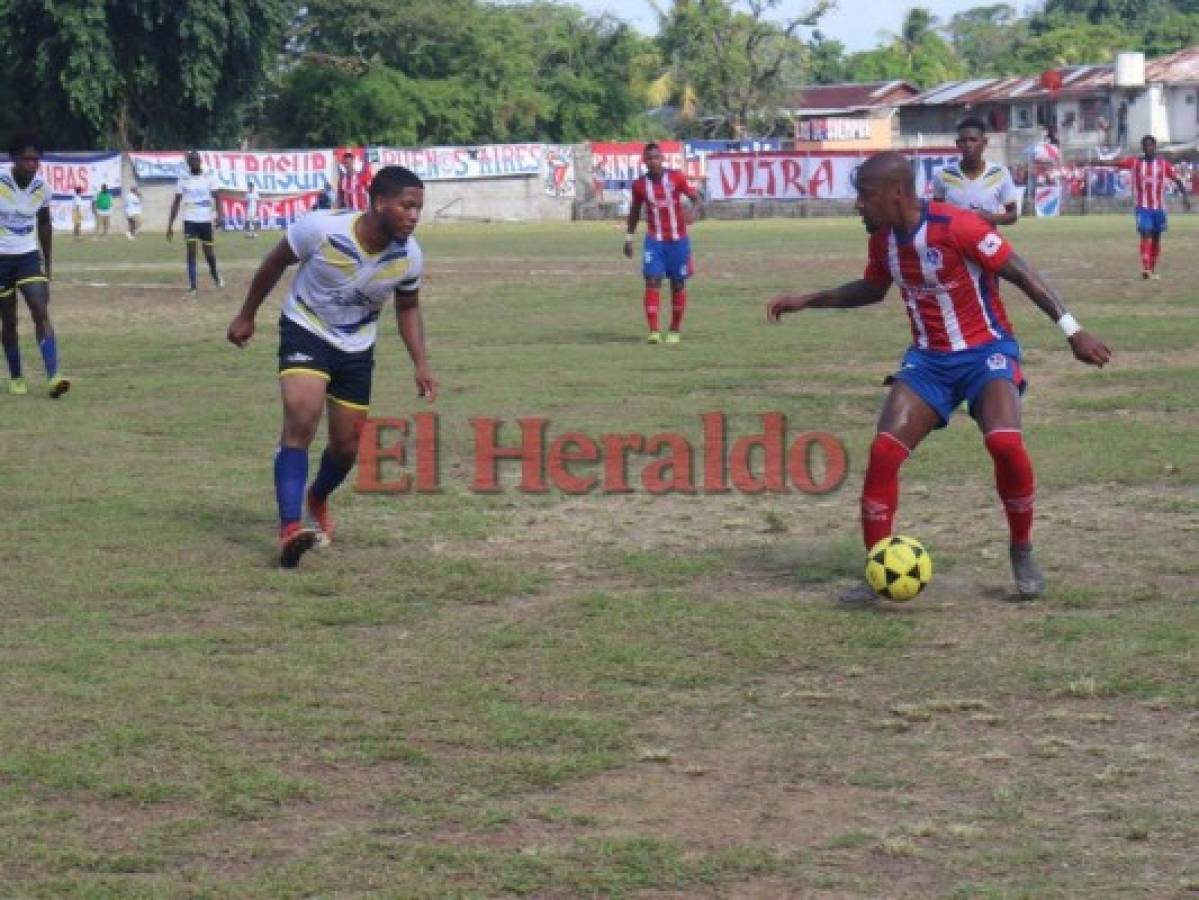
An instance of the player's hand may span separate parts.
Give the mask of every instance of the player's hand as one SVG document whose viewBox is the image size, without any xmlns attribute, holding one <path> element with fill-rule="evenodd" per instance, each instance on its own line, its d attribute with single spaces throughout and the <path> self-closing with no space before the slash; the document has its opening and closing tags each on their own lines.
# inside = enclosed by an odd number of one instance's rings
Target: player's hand
<svg viewBox="0 0 1199 900">
<path fill-rule="evenodd" d="M 240 312 L 230 323 L 227 333 L 227 339 L 239 348 L 244 347 L 253 336 L 255 329 L 254 319 Z"/>
<path fill-rule="evenodd" d="M 784 314 L 799 311 L 805 308 L 809 300 L 809 296 L 778 295 L 766 305 L 766 313 L 768 322 L 778 324 Z"/>
<path fill-rule="evenodd" d="M 435 402 L 437 391 L 437 386 L 435 380 L 427 368 L 422 367 L 417 369 L 415 376 L 415 380 L 417 387 L 418 397 L 423 397 L 430 403 Z"/>
<path fill-rule="evenodd" d="M 1105 343 L 1083 328 L 1068 339 L 1073 352 L 1077 360 L 1087 364 L 1102 367 L 1110 361 L 1112 353 Z"/>
<path fill-rule="evenodd" d="M 631 239 L 626 239 L 623 248 L 623 255 L 627 258 L 631 259 L 633 256 L 633 243 Z"/>
</svg>

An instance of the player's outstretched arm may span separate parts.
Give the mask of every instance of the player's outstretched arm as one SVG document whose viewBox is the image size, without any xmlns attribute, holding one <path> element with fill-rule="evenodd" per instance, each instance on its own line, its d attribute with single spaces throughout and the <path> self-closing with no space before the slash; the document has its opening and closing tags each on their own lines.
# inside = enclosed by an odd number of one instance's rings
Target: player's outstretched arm
<svg viewBox="0 0 1199 900">
<path fill-rule="evenodd" d="M 395 299 L 398 329 L 414 365 L 418 395 L 433 403 L 436 397 L 437 386 L 428 366 L 423 329 L 423 323 L 419 306 L 419 291 L 403 292 L 396 290 Z"/>
<path fill-rule="evenodd" d="M 37 230 L 39 242 L 41 247 L 44 266 L 47 279 L 52 279 L 52 254 L 53 226 L 49 207 L 44 207 L 37 212 Z"/>
<path fill-rule="evenodd" d="M 784 314 L 799 311 L 808 308 L 851 308 L 864 306 L 883 301 L 888 288 L 865 279 L 859 279 L 836 288 L 802 295 L 778 295 L 769 302 L 766 308 L 767 320 L 772 323 L 778 323 Z"/>
<path fill-rule="evenodd" d="M 166 238 L 168 242 L 173 240 L 173 226 L 181 204 L 181 194 L 176 194 L 173 200 L 169 215 L 166 233 Z"/>
<path fill-rule="evenodd" d="M 227 333 L 227 340 L 239 347 L 244 347 L 254 334 L 256 313 L 267 296 L 277 284 L 287 267 L 299 261 L 286 236 L 267 254 L 252 279 L 243 305 L 230 324 Z"/>
<path fill-rule="evenodd" d="M 1101 367 L 1110 361 L 1111 351 L 1103 341 L 1083 328 L 1068 311 L 1056 290 L 1045 281 L 1042 276 L 1016 253 L 1012 252 L 998 274 L 1019 288 L 1061 328 L 1070 344 L 1075 357 L 1081 362 Z"/>
</svg>

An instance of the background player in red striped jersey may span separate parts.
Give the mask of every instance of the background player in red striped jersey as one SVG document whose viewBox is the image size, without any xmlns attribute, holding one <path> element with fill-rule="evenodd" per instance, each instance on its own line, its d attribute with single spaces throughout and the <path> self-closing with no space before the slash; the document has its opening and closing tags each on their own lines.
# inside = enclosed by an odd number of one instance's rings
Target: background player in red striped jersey
<svg viewBox="0 0 1199 900">
<path fill-rule="evenodd" d="M 661 278 L 668 277 L 671 284 L 671 316 L 670 329 L 665 338 L 665 343 L 678 343 L 687 301 L 686 281 L 693 271 L 687 225 L 693 221 L 700 203 L 699 196 L 681 171 L 664 168 L 662 151 L 657 143 L 648 143 L 642 154 L 647 173 L 633 181 L 631 205 L 627 220 L 627 234 L 623 250 L 625 257 L 632 258 L 634 234 L 644 208 L 648 231 L 644 245 L 643 275 L 645 279 L 644 307 L 649 329 L 648 342 L 654 345 L 662 341 L 659 323 Z M 684 197 L 691 205 L 683 205 Z"/>
<path fill-rule="evenodd" d="M 1020 395 L 1026 383 L 1020 369 L 1020 351 L 998 293 L 998 276 L 1016 285 L 1062 328 L 1077 360 L 1101 367 L 1112 354 L 1103 342 L 1079 326 L 1055 292 L 988 223 L 973 214 L 939 202 L 923 203 L 917 196 L 912 168 L 902 155 L 888 151 L 870 158 L 857 173 L 857 206 L 869 233 L 869 262 L 862 279 L 819 293 L 776 296 L 767 306 L 768 320 L 776 323 L 783 314 L 810 308 L 851 308 L 881 302 L 893 282 L 900 284 L 914 339 L 898 371 L 886 381 L 892 386 L 880 415 L 862 490 L 861 523 L 867 548 L 891 533 L 898 502 L 900 466 L 933 429 L 943 427 L 963 399 L 983 433 L 987 450 L 993 458 L 996 483 L 1009 523 L 1011 564 L 1019 597 L 1029 600 L 1043 592 L 1045 579 L 1033 555 L 1031 532 L 1035 486 L 1033 468 L 1022 439 Z M 861 583 L 842 596 L 843 601 L 861 603 L 877 599 L 872 589 Z"/>
<path fill-rule="evenodd" d="M 1153 136 L 1147 134 L 1141 141 L 1143 156 L 1138 158 L 1124 158 L 1112 164 L 1117 168 L 1129 171 L 1132 179 L 1137 230 L 1140 236 L 1140 254 L 1143 279 L 1158 278 L 1156 267 L 1161 251 L 1161 236 L 1167 229 L 1167 216 L 1165 198 L 1166 180 L 1173 181 L 1182 196 L 1185 209 L 1190 210 L 1190 202 L 1184 184 L 1169 161 L 1156 156 L 1157 142 Z"/>
</svg>

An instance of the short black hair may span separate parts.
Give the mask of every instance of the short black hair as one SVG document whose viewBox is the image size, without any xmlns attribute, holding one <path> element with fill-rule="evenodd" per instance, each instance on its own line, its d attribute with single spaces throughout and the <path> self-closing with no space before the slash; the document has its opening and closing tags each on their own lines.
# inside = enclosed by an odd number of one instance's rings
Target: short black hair
<svg viewBox="0 0 1199 900">
<path fill-rule="evenodd" d="M 1145 141 L 1151 141 L 1155 144 L 1157 144 L 1156 138 L 1152 135 L 1147 134 L 1142 137 L 1141 141 L 1142 145 Z"/>
<path fill-rule="evenodd" d="M 34 135 L 30 133 L 16 133 L 10 139 L 8 150 L 9 157 L 14 160 L 22 151 L 32 148 L 38 152 L 39 158 L 42 154 L 42 148 L 40 140 Z"/>
<path fill-rule="evenodd" d="M 976 129 L 985 135 L 987 131 L 987 126 L 983 119 L 978 116 L 969 116 L 957 122 L 956 130 L 959 132 L 965 129 Z"/>
<path fill-rule="evenodd" d="M 369 189 L 369 199 L 373 203 L 376 198 L 398 195 L 407 188 L 424 188 L 424 182 L 413 172 L 405 167 L 392 165 L 381 168 L 373 177 Z"/>
<path fill-rule="evenodd" d="M 643 152 L 643 156 L 652 150 L 661 150 L 660 145 L 656 142 L 650 142 L 645 145 Z"/>
</svg>

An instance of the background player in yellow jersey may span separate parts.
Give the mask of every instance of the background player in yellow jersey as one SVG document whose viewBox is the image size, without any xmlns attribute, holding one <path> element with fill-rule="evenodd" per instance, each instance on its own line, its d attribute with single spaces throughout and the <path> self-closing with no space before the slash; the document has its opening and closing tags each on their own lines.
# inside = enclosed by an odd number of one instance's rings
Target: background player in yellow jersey
<svg viewBox="0 0 1199 900">
<path fill-rule="evenodd" d="M 50 396 L 57 399 L 69 390 L 71 381 L 59 374 L 56 337 L 48 312 L 53 233 L 49 207 L 50 189 L 39 174 L 41 152 L 37 140 L 25 135 L 17 135 L 11 141 L 8 151 L 12 162 L 9 170 L 0 172 L 0 341 L 3 345 L 10 376 L 9 393 L 19 395 L 28 394 L 28 389 L 22 374 L 17 328 L 17 291 L 23 295 L 30 311 L 48 379 Z"/>
<path fill-rule="evenodd" d="M 356 461 L 360 434 L 369 410 L 377 321 L 388 298 L 395 296 L 398 329 L 414 365 L 418 395 L 432 402 L 437 389 L 427 363 L 419 301 L 423 262 L 421 249 L 412 236 L 424 205 L 424 183 L 407 168 L 393 166 L 380 169 L 370 185 L 367 211 L 314 211 L 294 221 L 283 240 L 266 256 L 252 280 L 244 304 L 228 328 L 227 339 L 241 348 L 254 334 L 256 312 L 289 266 L 299 263 L 280 318 L 279 370 L 284 424 L 273 471 L 280 521 L 280 566 L 291 569 L 312 546 L 332 540 L 333 528 L 327 505 L 328 497 L 345 479 Z M 328 441 L 315 479 L 305 495 L 309 449 L 325 410 L 328 416 Z M 306 504 L 310 522 L 303 522 L 302 508 Z"/>
<path fill-rule="evenodd" d="M 986 125 L 980 117 L 969 117 L 958 123 L 956 145 L 962 155 L 960 159 L 941 168 L 933 176 L 933 198 L 973 212 L 993 226 L 1015 224 L 1018 218 L 1021 195 L 1005 166 L 987 161 L 983 156 L 987 146 Z"/>
<path fill-rule="evenodd" d="M 186 156 L 187 174 L 180 177 L 177 182 L 166 233 L 167 240 L 172 241 L 174 220 L 182 207 L 187 259 L 187 270 L 189 282 L 188 294 L 194 296 L 197 292 L 196 250 L 197 243 L 202 247 L 213 280 L 218 288 L 224 287 L 224 282 L 218 271 L 215 253 L 213 225 L 216 214 L 214 195 L 216 188 L 215 181 L 211 174 L 203 172 L 203 161 L 199 152 L 192 150 Z"/>
</svg>

